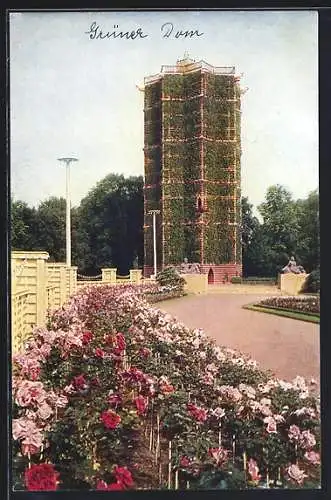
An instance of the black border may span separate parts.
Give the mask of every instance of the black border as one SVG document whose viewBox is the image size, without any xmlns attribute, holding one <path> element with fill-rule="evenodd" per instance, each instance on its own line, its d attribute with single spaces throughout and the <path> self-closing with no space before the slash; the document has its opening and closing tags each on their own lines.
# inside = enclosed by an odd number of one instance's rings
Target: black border
<svg viewBox="0 0 331 500">
<path fill-rule="evenodd" d="M 0 457 L 0 498 L 18 500 L 27 498 L 46 499 L 64 498 L 77 499 L 109 498 L 113 499 L 135 497 L 153 498 L 157 492 L 150 491 L 138 491 L 123 493 L 114 492 L 108 493 L 93 491 L 19 492 L 10 491 L 8 480 L 9 468 L 9 414 L 10 324 L 9 320 L 10 308 L 10 297 L 9 221 L 10 190 L 9 145 L 9 78 L 8 27 L 9 12 L 18 11 L 73 11 L 82 10 L 95 11 L 144 10 L 148 11 L 191 10 L 318 10 L 319 14 L 319 137 L 320 183 L 321 263 L 323 274 L 321 278 L 322 285 L 321 302 L 321 369 L 322 439 L 322 490 L 267 490 L 225 491 L 226 498 L 254 498 L 261 495 L 271 498 L 292 496 L 302 499 L 331 498 L 331 462 L 330 458 L 331 436 L 330 391 L 327 386 L 327 380 L 331 380 L 328 344 L 331 333 L 329 286 L 331 286 L 331 267 L 328 263 L 331 253 L 328 234 L 330 209 L 328 197 L 331 187 L 330 171 L 331 166 L 331 4 L 327 1 L 312 2 L 309 6 L 305 1 L 300 0 L 289 2 L 285 0 L 271 1 L 264 5 L 259 2 L 247 6 L 246 2 L 236 2 L 235 8 L 231 0 L 223 1 L 221 6 L 216 7 L 207 1 L 202 8 L 192 2 L 182 2 L 179 8 L 176 0 L 163 7 L 153 7 L 130 1 L 124 9 L 122 2 L 111 1 L 111 9 L 108 2 L 102 7 L 82 7 L 74 3 L 70 8 L 59 1 L 53 8 L 44 6 L 45 2 L 33 2 L 29 8 L 19 2 L 2 11 L 1 21 L 2 49 L 2 58 L 5 77 L 1 79 L 1 90 L 3 117 L 1 124 L 4 130 L 4 140 L 1 144 L 2 165 L 0 167 L 0 222 L 1 233 L 0 248 L 0 268 L 2 276 L 0 294 L 0 353 L 1 359 L 0 368 L 1 372 Z M 162 496 L 195 498 L 219 496 L 219 491 L 200 491 L 192 492 L 158 491 Z"/>
</svg>

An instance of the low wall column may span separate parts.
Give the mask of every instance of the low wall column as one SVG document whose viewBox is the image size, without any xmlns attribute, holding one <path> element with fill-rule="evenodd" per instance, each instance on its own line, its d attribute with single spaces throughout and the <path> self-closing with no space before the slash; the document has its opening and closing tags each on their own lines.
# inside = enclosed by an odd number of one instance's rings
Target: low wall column
<svg viewBox="0 0 331 500">
<path fill-rule="evenodd" d="M 102 273 L 102 282 L 114 284 L 116 284 L 116 280 L 117 268 L 103 268 L 101 269 Z"/>
<path fill-rule="evenodd" d="M 138 269 L 131 269 L 130 272 L 130 282 L 132 283 L 139 284 L 141 283 L 142 275 L 142 270 Z"/>
</svg>

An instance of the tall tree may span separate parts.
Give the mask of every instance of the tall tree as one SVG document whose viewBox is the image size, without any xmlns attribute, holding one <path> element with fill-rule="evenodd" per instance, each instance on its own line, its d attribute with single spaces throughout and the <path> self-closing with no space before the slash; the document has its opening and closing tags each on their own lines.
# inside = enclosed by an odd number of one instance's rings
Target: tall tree
<svg viewBox="0 0 331 500">
<path fill-rule="evenodd" d="M 39 205 L 37 212 L 36 237 L 38 249 L 47 251 L 50 255 L 50 261 L 63 262 L 65 261 L 65 250 L 66 246 L 65 239 L 65 227 L 66 221 L 65 217 L 66 209 L 66 201 L 64 198 L 50 197 Z"/>
<path fill-rule="evenodd" d="M 317 189 L 309 193 L 307 199 L 300 199 L 296 201 L 296 205 L 297 209 L 300 231 L 298 240 L 298 244 L 296 252 L 302 264 L 308 272 L 310 272 L 319 266 L 320 239 L 319 216 L 319 195 Z"/>
<path fill-rule="evenodd" d="M 37 247 L 37 240 L 35 230 L 36 230 L 37 212 L 34 207 L 29 207 L 27 203 L 17 200 L 19 201 L 12 201 L 11 206 L 11 246 L 12 250 L 35 250 Z"/>
<path fill-rule="evenodd" d="M 268 244 L 267 238 L 262 226 L 259 221 L 258 218 L 253 215 L 253 205 L 250 204 L 247 197 L 242 197 L 242 245 L 243 275 L 246 276 L 275 276 L 274 261 L 274 257 Z"/>
<path fill-rule="evenodd" d="M 284 187 L 280 185 L 275 185 L 268 188 L 265 200 L 258 208 L 259 211 L 263 218 L 263 225 L 262 227 L 268 249 L 269 257 L 271 259 L 270 263 L 274 268 L 275 275 L 285 265 L 292 254 L 296 256 L 300 234 L 300 230 L 297 206 L 292 198 L 292 194 Z"/>
<path fill-rule="evenodd" d="M 133 264 L 136 255 L 138 256 L 139 264 L 142 265 L 143 253 L 143 181 L 142 177 L 132 177 L 126 178 L 122 175 L 110 174 L 98 183 L 82 201 L 77 212 L 78 220 L 76 246 L 78 261 L 77 261 L 80 272 L 88 274 L 99 274 L 101 267 L 116 267 L 120 275 L 126 275 Z"/>
</svg>

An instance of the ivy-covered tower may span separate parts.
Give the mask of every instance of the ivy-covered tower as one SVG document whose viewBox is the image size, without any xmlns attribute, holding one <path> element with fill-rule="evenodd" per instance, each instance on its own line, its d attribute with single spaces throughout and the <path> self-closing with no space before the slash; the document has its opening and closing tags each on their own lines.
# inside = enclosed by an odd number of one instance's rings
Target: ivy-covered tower
<svg viewBox="0 0 331 500">
<path fill-rule="evenodd" d="M 209 282 L 229 281 L 232 276 L 241 275 L 242 269 L 241 246 L 241 180 L 240 107 L 241 91 L 234 67 L 214 67 L 203 61 L 196 62 L 186 57 L 174 66 L 162 66 L 160 74 L 144 78 L 144 166 L 145 174 L 144 197 L 144 276 L 150 276 L 153 272 L 153 219 L 150 210 L 161 210 L 156 219 L 156 234 L 158 269 L 171 265 L 179 265 L 186 256 L 189 261 L 199 263 L 203 272 L 208 273 Z"/>
</svg>

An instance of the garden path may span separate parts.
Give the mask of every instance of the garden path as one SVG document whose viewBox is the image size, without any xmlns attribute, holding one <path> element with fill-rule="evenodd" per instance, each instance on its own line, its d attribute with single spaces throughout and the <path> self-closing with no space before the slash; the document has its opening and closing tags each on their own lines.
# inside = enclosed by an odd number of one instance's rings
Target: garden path
<svg viewBox="0 0 331 500">
<path fill-rule="evenodd" d="M 205 332 L 216 340 L 219 345 L 223 345 L 240 351 L 249 355 L 258 362 L 261 368 L 270 369 L 276 376 L 289 381 L 299 374 L 308 379 L 313 378 L 319 383 L 320 378 L 319 347 L 319 325 L 269 314 L 243 309 L 243 305 L 261 300 L 265 296 L 261 295 L 229 294 L 224 293 L 220 294 L 192 295 L 178 299 L 165 301 L 157 304 L 159 308 L 171 314 L 190 328 L 202 328 Z"/>
</svg>

